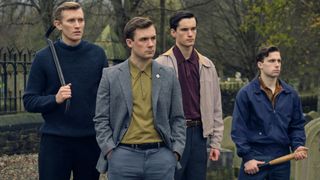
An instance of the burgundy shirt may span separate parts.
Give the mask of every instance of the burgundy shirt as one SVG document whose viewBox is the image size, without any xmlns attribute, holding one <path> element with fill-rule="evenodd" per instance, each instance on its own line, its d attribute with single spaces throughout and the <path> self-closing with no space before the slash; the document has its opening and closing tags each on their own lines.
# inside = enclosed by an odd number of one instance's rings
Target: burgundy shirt
<svg viewBox="0 0 320 180">
<path fill-rule="evenodd" d="M 199 58 L 197 54 L 193 48 L 193 50 L 189 59 L 185 59 L 181 52 L 177 46 L 176 45 L 173 49 L 174 56 L 176 57 L 178 66 L 178 70 L 179 80 L 181 88 L 182 93 L 183 107 L 186 120 L 187 119 L 196 120 L 200 120 L 201 118 L 200 105 L 200 85 L 199 62 Z"/>
</svg>

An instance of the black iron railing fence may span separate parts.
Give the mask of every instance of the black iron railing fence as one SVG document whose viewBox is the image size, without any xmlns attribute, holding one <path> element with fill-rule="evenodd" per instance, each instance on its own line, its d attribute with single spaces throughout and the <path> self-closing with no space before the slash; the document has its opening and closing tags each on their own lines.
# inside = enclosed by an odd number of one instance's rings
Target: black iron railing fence
<svg viewBox="0 0 320 180">
<path fill-rule="evenodd" d="M 22 97 L 24 90 L 26 86 L 28 76 L 33 58 L 35 54 L 35 51 L 27 49 L 20 49 L 14 48 L 2 47 L 0 50 L 0 115 L 21 112 L 25 111 L 23 106 Z M 117 64 L 123 61 L 120 59 L 108 59 L 110 65 Z"/>
<path fill-rule="evenodd" d="M 28 72 L 30 68 L 32 59 L 35 52 L 31 50 L 25 49 L 20 49 L 4 47 L 0 49 L 0 107 L 0 114 L 15 113 L 20 111 L 24 111 L 22 104 L 22 98 L 23 90 L 25 89 L 26 85 Z"/>
</svg>

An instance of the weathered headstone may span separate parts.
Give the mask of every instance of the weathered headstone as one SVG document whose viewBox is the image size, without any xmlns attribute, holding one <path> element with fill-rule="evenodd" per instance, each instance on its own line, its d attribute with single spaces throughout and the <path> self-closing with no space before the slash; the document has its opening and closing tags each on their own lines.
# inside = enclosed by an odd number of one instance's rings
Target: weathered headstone
<svg viewBox="0 0 320 180">
<path fill-rule="evenodd" d="M 232 116 L 229 116 L 224 119 L 224 131 L 222 143 L 222 148 L 228 149 L 232 151 L 233 153 L 233 165 L 234 171 L 236 178 L 238 175 L 238 173 L 240 168 L 241 162 L 241 158 L 238 157 L 236 153 L 236 147 L 234 143 L 231 138 L 231 132 L 232 120 Z"/>
<path fill-rule="evenodd" d="M 223 139 L 221 144 L 222 148 L 230 149 L 230 150 L 234 151 L 235 149 L 235 145 L 232 140 L 231 137 L 231 130 L 232 120 L 232 116 L 229 116 L 224 119 L 224 126 Z"/>
<path fill-rule="evenodd" d="M 225 149 L 221 149 L 220 156 L 220 157 L 218 161 L 213 161 L 209 160 L 207 164 L 207 180 L 232 180 L 234 179 L 233 162 L 233 153 L 231 150 Z M 209 157 L 210 148 L 208 148 L 208 155 Z"/>
<path fill-rule="evenodd" d="M 320 126 L 320 118 L 318 118 L 313 120 L 305 126 L 306 136 L 307 138 L 306 145 L 309 149 L 308 154 L 308 158 L 302 161 L 298 161 L 294 163 L 292 163 L 295 167 L 291 175 L 293 175 L 292 179 L 299 180 L 316 180 L 320 179 Z"/>
<path fill-rule="evenodd" d="M 310 123 L 309 122 L 320 117 L 320 114 L 318 112 L 314 111 L 311 111 L 305 115 L 306 123 Z"/>
</svg>

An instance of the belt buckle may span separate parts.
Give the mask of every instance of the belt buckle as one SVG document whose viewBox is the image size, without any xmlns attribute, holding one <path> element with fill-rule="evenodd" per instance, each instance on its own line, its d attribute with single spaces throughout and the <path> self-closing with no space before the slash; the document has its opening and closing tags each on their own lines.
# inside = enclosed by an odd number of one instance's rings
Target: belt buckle
<svg viewBox="0 0 320 180">
<path fill-rule="evenodd" d="M 192 120 L 186 120 L 186 123 L 187 127 L 193 127 L 194 125 Z"/>
<path fill-rule="evenodd" d="M 157 143 L 147 143 L 142 145 L 141 149 L 145 149 L 143 150 L 148 149 L 160 148 L 161 146 L 160 142 L 155 142 Z"/>
<path fill-rule="evenodd" d="M 156 148 L 160 148 L 162 146 L 161 142 L 155 142 L 157 143 L 152 143 L 136 144 L 129 144 L 125 145 L 128 146 L 134 149 L 143 150 Z"/>
<path fill-rule="evenodd" d="M 201 125 L 202 121 L 201 123 L 201 120 L 186 120 L 186 123 L 187 127 L 193 127 Z"/>
<path fill-rule="evenodd" d="M 137 149 L 144 150 L 149 149 L 149 146 L 151 146 L 147 143 L 143 144 L 139 144 L 137 145 Z"/>
</svg>

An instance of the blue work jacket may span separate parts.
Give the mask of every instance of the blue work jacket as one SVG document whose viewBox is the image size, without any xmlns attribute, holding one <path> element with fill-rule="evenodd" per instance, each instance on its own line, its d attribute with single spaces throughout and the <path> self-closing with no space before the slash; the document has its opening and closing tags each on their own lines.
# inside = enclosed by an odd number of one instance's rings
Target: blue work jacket
<svg viewBox="0 0 320 180">
<path fill-rule="evenodd" d="M 283 81 L 279 80 L 282 89 L 275 99 L 275 105 L 273 106 L 271 101 L 267 96 L 265 92 L 261 89 L 259 79 L 256 78 L 238 92 L 234 108 L 231 135 L 232 139 L 236 145 L 238 156 L 242 158 L 244 162 L 248 161 L 252 159 L 256 159 L 257 150 L 272 158 L 283 155 L 286 150 L 289 151 L 289 147 L 293 151 L 300 146 L 304 146 L 306 137 L 304 129 L 305 121 L 302 110 L 301 102 L 297 93 L 294 89 Z M 283 149 L 282 154 L 279 150 Z"/>
</svg>

